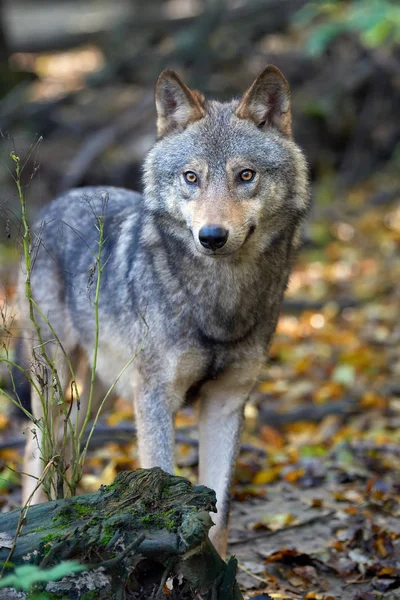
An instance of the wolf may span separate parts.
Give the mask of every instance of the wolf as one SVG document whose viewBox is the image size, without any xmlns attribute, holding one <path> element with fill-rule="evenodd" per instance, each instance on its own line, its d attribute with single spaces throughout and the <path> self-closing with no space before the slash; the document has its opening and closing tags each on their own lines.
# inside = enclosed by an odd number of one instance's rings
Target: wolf
<svg viewBox="0 0 400 600">
<path fill-rule="evenodd" d="M 173 70 L 163 70 L 156 83 L 157 139 L 144 162 L 144 194 L 114 187 L 74 189 L 62 195 L 42 211 L 35 225 L 34 264 L 31 276 L 32 296 L 42 315 L 36 313 L 46 347 L 57 367 L 63 388 L 70 383 L 69 368 L 62 353 L 57 351 L 50 322 L 76 370 L 83 364 L 87 365 L 80 400 L 82 416 L 88 399 L 96 331 L 93 291 L 98 275 L 94 270 L 94 255 L 97 251 L 96 215 L 102 214 L 104 226 L 103 271 L 100 284 L 98 310 L 98 349 L 96 375 L 101 385 L 109 386 L 142 344 L 142 348 L 117 383 L 117 393 L 133 400 L 137 425 L 139 458 L 142 468 L 157 466 L 168 472 L 174 472 L 174 415 L 190 399 L 197 399 L 199 408 L 199 481 L 216 491 L 217 511 L 209 537 L 223 557 L 226 551 L 230 493 L 242 426 L 244 406 L 266 360 L 291 268 L 301 243 L 302 227 L 311 206 L 306 161 L 292 137 L 290 92 L 287 81 L 275 66 L 268 65 L 241 98 L 226 102 L 205 99 L 200 92 L 191 90 Z M 44 468 L 37 449 L 43 441 L 39 430 L 28 433 L 24 471 L 38 477 Z M 33 362 L 32 349 L 37 341 L 24 294 L 25 275 L 21 266 L 20 289 L 22 326 L 30 339 L 24 348 Z M 32 409 L 36 420 L 44 418 L 43 409 L 36 390 L 32 388 Z M 31 478 L 24 478 L 23 495 L 26 501 L 34 487 Z"/>
</svg>

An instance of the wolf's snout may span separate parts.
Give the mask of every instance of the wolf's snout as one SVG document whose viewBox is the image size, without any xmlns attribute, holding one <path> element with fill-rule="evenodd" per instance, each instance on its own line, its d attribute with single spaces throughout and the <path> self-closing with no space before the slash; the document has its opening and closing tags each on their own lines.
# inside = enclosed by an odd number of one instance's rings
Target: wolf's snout
<svg viewBox="0 0 400 600">
<path fill-rule="evenodd" d="M 228 238 L 229 232 L 224 228 L 220 226 L 216 225 L 208 225 L 201 228 L 199 232 L 199 240 L 202 246 L 208 249 L 214 250 L 222 248 L 226 243 Z"/>
</svg>

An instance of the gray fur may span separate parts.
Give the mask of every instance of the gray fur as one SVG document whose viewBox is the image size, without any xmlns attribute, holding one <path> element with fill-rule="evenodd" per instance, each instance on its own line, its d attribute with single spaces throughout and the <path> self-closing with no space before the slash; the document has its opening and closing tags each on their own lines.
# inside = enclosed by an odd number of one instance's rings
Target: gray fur
<svg viewBox="0 0 400 600">
<path fill-rule="evenodd" d="M 186 107 L 184 127 L 169 123 L 168 134 L 158 140 L 145 160 L 143 197 L 132 191 L 112 187 L 74 189 L 54 201 L 39 217 L 36 224 L 37 238 L 32 283 L 34 299 L 49 319 L 68 352 L 92 360 L 95 333 L 93 300 L 97 274 L 93 274 L 94 258 L 90 251 L 97 251 L 94 213 L 104 212 L 106 241 L 103 258 L 108 260 L 101 283 L 100 302 L 100 338 L 97 375 L 108 388 L 122 368 L 135 353 L 148 331 L 143 350 L 118 384 L 117 393 L 134 399 L 141 464 L 146 467 L 157 465 L 169 471 L 173 470 L 173 415 L 193 395 L 200 400 L 200 479 L 217 490 L 219 513 L 213 538 L 220 551 L 224 553 L 229 502 L 229 489 L 238 448 L 244 404 L 264 363 L 277 321 L 283 295 L 299 243 L 300 229 L 310 205 L 304 156 L 291 139 L 272 127 L 261 129 L 251 120 L 237 117 L 238 101 L 224 104 L 213 101 L 202 104 L 205 113 L 190 121 L 190 106 Z M 203 248 L 197 239 L 200 226 L 218 219 L 230 230 L 227 246 L 215 252 Z M 250 167 L 256 171 L 256 180 L 250 184 L 237 184 L 236 170 Z M 21 314 L 24 328 L 32 330 L 22 288 L 25 276 L 21 275 Z M 181 173 L 189 168 L 199 173 L 199 186 L 187 186 Z M 33 446 L 28 445 L 27 462 L 32 458 Z M 41 409 L 36 400 L 35 412 L 39 418 Z M 43 324 L 46 339 L 52 337 Z"/>
</svg>

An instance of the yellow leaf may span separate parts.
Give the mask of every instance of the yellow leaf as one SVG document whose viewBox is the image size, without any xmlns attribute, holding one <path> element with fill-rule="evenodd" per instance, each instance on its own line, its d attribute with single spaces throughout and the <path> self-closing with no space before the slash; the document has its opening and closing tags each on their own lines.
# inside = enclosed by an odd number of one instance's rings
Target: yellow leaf
<svg viewBox="0 0 400 600">
<path fill-rule="evenodd" d="M 253 478 L 252 483 L 255 485 L 263 485 L 271 483 L 279 478 L 280 473 L 281 469 L 280 467 L 274 467 L 274 468 L 263 470 L 258 472 Z"/>
<path fill-rule="evenodd" d="M 261 429 L 260 434 L 262 439 L 268 446 L 272 446 L 275 448 L 282 448 L 285 444 L 285 440 L 281 433 L 276 429 L 268 425 L 264 425 Z"/>
<path fill-rule="evenodd" d="M 5 448 L 0 451 L 0 457 L 4 462 L 9 463 L 16 463 L 20 461 L 21 457 L 18 451 L 14 449 L 10 448 Z"/>
<path fill-rule="evenodd" d="M 362 408 L 375 408 L 379 409 L 386 408 L 388 401 L 387 399 L 379 395 L 373 391 L 368 391 L 363 394 L 362 398 L 360 403 Z"/>
<path fill-rule="evenodd" d="M 0 413 L 0 430 L 4 429 L 9 423 L 9 418 L 5 415 L 6 414 Z"/>
<path fill-rule="evenodd" d="M 299 479 L 305 475 L 305 470 L 302 468 L 300 468 L 295 470 L 287 472 L 284 476 L 284 479 L 290 483 L 294 483 L 299 480 Z"/>
<path fill-rule="evenodd" d="M 333 399 L 339 398 L 343 393 L 344 389 L 342 384 L 333 381 L 329 381 L 321 385 L 316 391 L 313 395 L 313 399 L 315 403 L 320 404 L 327 402 Z"/>
<path fill-rule="evenodd" d="M 107 418 L 107 423 L 111 426 L 115 426 L 124 421 L 129 420 L 131 421 L 133 418 L 133 412 L 132 408 L 126 407 L 122 409 L 122 410 L 111 413 Z"/>
<path fill-rule="evenodd" d="M 297 520 L 291 513 L 285 513 L 279 514 L 269 515 L 265 516 L 262 523 L 270 529 L 270 530 L 275 531 L 292 524 Z M 260 522 L 256 525 L 260 528 Z"/>
</svg>

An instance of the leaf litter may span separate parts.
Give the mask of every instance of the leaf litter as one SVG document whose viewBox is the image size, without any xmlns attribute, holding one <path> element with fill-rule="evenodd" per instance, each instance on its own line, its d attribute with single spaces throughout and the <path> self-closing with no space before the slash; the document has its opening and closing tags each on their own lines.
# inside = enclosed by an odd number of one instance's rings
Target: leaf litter
<svg viewBox="0 0 400 600">
<path fill-rule="evenodd" d="M 338 220 L 321 207 L 308 233 L 310 240 L 304 249 L 293 274 L 264 377 L 254 395 L 245 433 L 246 442 L 267 451 L 265 457 L 257 459 L 251 452 L 241 453 L 235 485 L 230 549 L 247 568 L 239 577 L 246 598 L 258 598 L 264 592 L 275 600 L 375 600 L 400 598 L 400 336 L 399 311 L 400 301 L 400 210 L 398 201 L 377 207 L 368 203 L 369 189 L 361 188 L 352 192 L 334 207 Z M 264 585 L 251 576 L 252 572 L 265 580 Z M 317 242 L 321 237 L 326 241 L 322 246 Z"/>
</svg>

